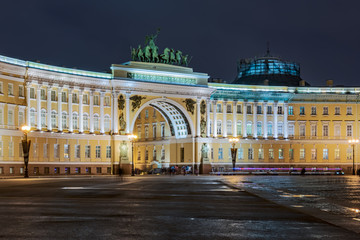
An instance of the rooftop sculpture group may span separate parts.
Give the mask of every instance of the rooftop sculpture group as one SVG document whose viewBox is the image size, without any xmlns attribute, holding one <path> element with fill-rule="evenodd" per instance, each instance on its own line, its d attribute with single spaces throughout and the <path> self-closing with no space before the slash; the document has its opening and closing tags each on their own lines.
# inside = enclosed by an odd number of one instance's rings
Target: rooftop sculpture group
<svg viewBox="0 0 360 240">
<path fill-rule="evenodd" d="M 179 50 L 175 50 L 171 48 L 165 48 L 163 53 L 159 55 L 159 49 L 155 43 L 157 37 L 159 33 L 159 28 L 155 35 L 146 36 L 145 42 L 145 46 L 143 49 L 140 44 L 137 48 L 131 48 L 131 57 L 133 61 L 148 62 L 158 63 L 173 64 L 185 66 L 189 66 L 188 65 L 191 59 L 188 55 L 182 55 L 182 52 Z"/>
</svg>

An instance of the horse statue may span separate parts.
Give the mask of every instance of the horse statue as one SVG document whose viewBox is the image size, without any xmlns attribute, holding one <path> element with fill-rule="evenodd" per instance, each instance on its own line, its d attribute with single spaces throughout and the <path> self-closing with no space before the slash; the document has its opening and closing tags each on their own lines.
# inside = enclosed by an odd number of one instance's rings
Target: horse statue
<svg viewBox="0 0 360 240">
<path fill-rule="evenodd" d="M 143 50 L 142 52 L 141 45 L 139 45 L 137 51 L 137 57 L 138 61 L 144 61 Z"/>
<path fill-rule="evenodd" d="M 145 48 L 144 53 L 145 59 L 143 59 L 147 62 L 151 62 L 151 58 L 152 54 L 151 53 L 151 49 L 149 45 L 148 44 Z"/>
<path fill-rule="evenodd" d="M 175 53 L 174 49 L 171 49 L 170 54 L 170 63 L 176 63 Z"/>
<path fill-rule="evenodd" d="M 189 62 L 188 57 L 188 55 L 184 56 L 182 56 L 182 60 L 181 64 L 185 66 L 188 66 Z"/>
<path fill-rule="evenodd" d="M 169 58 L 170 60 L 169 56 L 170 50 L 169 48 L 165 48 L 164 51 L 164 53 L 160 55 L 161 59 L 163 63 L 169 63 Z"/>
<path fill-rule="evenodd" d="M 175 58 L 178 65 L 181 65 L 182 53 L 180 50 L 177 50 L 175 53 Z"/>
</svg>

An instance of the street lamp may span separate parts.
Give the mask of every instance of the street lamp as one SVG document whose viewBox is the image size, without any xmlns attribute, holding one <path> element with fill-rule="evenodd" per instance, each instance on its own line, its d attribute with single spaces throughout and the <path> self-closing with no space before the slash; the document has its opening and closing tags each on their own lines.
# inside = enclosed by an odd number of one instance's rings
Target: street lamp
<svg viewBox="0 0 360 240">
<path fill-rule="evenodd" d="M 22 145 L 24 157 L 25 170 L 24 174 L 24 178 L 28 178 L 29 177 L 28 170 L 29 152 L 30 152 L 31 140 L 28 141 L 27 138 L 27 134 L 30 132 L 31 128 L 30 126 L 24 125 L 21 128 L 21 130 L 24 134 L 25 139 L 23 140 L 22 141 Z"/>
<path fill-rule="evenodd" d="M 131 176 L 135 176 L 134 162 L 133 151 L 133 144 L 135 140 L 137 137 L 136 135 L 130 134 L 132 135 L 128 135 L 128 139 L 131 141 L 132 145 L 132 151 L 131 149 L 132 155 L 132 163 Z"/>
<path fill-rule="evenodd" d="M 236 156 L 237 152 L 237 148 L 235 148 L 236 143 L 240 140 L 237 138 L 230 138 L 229 141 L 232 144 L 231 153 L 233 167 L 233 171 L 235 171 Z"/>
<path fill-rule="evenodd" d="M 348 141 L 350 145 L 351 143 L 353 150 L 353 175 L 355 175 L 355 158 L 354 160 L 355 156 L 355 144 L 359 143 L 359 139 L 352 139 Z"/>
</svg>

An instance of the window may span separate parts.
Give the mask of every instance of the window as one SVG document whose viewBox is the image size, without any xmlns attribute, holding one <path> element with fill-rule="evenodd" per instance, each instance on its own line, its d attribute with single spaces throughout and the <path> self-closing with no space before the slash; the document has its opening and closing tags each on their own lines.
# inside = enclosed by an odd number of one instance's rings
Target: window
<svg viewBox="0 0 360 240">
<path fill-rule="evenodd" d="M 334 158 L 337 160 L 341 159 L 340 158 L 340 149 L 338 148 L 335 149 L 335 153 L 334 156 L 335 154 Z"/>
<path fill-rule="evenodd" d="M 246 129 L 247 135 L 252 135 L 252 122 L 248 122 L 247 124 L 247 128 Z"/>
<path fill-rule="evenodd" d="M 145 150 L 145 161 L 148 161 L 148 150 Z"/>
<path fill-rule="evenodd" d="M 64 158 L 69 158 L 69 154 L 70 150 L 69 151 L 70 146 L 67 144 L 65 144 L 64 147 Z"/>
<path fill-rule="evenodd" d="M 156 110 L 154 108 L 153 114 L 153 118 L 156 118 Z"/>
<path fill-rule="evenodd" d="M 56 92 L 55 91 L 51 91 L 51 101 L 56 101 Z"/>
<path fill-rule="evenodd" d="M 240 136 L 242 135 L 242 123 L 241 122 L 237 122 L 237 135 Z"/>
<path fill-rule="evenodd" d="M 227 113 L 231 113 L 232 112 L 231 105 L 229 104 L 227 104 Z"/>
<path fill-rule="evenodd" d="M 73 125 L 73 129 L 78 129 L 78 117 L 77 113 L 73 113 L 72 116 Z"/>
<path fill-rule="evenodd" d="M 78 98 L 77 93 L 73 93 L 72 96 L 72 103 L 78 103 Z"/>
<path fill-rule="evenodd" d="M 31 99 L 35 99 L 35 89 L 34 88 L 30 88 L 30 97 Z"/>
<path fill-rule="evenodd" d="M 161 137 L 165 137 L 165 124 L 161 124 Z"/>
<path fill-rule="evenodd" d="M 19 97 L 24 97 L 24 86 L 23 85 L 19 85 Z"/>
<path fill-rule="evenodd" d="M 259 105 L 257 107 L 257 114 L 262 114 L 262 107 L 263 106 Z"/>
<path fill-rule="evenodd" d="M 102 172 L 102 168 L 100 167 L 96 167 L 96 170 L 97 174 L 101 174 Z"/>
<path fill-rule="evenodd" d="M 279 159 L 284 159 L 284 150 L 280 148 L 279 151 Z"/>
<path fill-rule="evenodd" d="M 110 116 L 106 115 L 104 118 L 104 128 L 105 132 L 109 132 L 110 131 L 110 127 L 111 123 L 110 120 Z"/>
<path fill-rule="evenodd" d="M 312 124 L 311 127 L 311 136 L 317 136 L 317 125 L 316 124 Z"/>
<path fill-rule="evenodd" d="M 217 134 L 221 135 L 222 133 L 222 125 L 221 121 L 217 121 Z"/>
<path fill-rule="evenodd" d="M 347 125 L 347 137 L 351 137 L 353 135 L 352 132 L 352 125 Z"/>
<path fill-rule="evenodd" d="M 105 96 L 104 99 L 104 105 L 106 106 L 110 106 L 110 97 L 109 96 Z"/>
<path fill-rule="evenodd" d="M 254 159 L 254 155 L 253 152 L 254 152 L 253 148 L 249 148 L 248 151 L 248 158 L 249 160 L 253 160 Z"/>
<path fill-rule="evenodd" d="M 247 106 L 246 110 L 247 108 L 247 114 L 251 114 L 253 112 L 251 111 L 252 109 L 251 105 L 247 105 L 246 108 Z"/>
<path fill-rule="evenodd" d="M 98 107 L 99 103 L 99 95 L 94 95 L 94 105 L 97 105 Z"/>
<path fill-rule="evenodd" d="M 56 128 L 57 126 L 57 120 L 56 122 L 57 118 L 56 120 L 57 114 L 55 111 L 52 111 L 51 114 L 51 124 L 52 128 Z"/>
<path fill-rule="evenodd" d="M 328 107 L 323 107 L 323 115 L 328 115 Z"/>
<path fill-rule="evenodd" d="M 317 107 L 313 106 L 311 108 L 311 115 L 316 115 L 316 108 Z"/>
<path fill-rule="evenodd" d="M 289 150 L 289 159 L 292 160 L 294 159 L 294 151 L 291 147 Z"/>
<path fill-rule="evenodd" d="M 274 159 L 274 151 L 271 147 L 269 150 L 269 159 Z"/>
<path fill-rule="evenodd" d="M 328 131 L 329 126 L 327 125 L 323 125 L 323 135 L 324 137 L 328 137 L 329 136 L 328 132 L 329 134 L 329 129 Z"/>
<path fill-rule="evenodd" d="M 24 124 L 24 112 L 20 111 L 19 113 L 18 111 L 18 125 L 21 126 Z M 1 121 L 2 123 L 1 119 L 2 117 L 1 114 L 2 115 L 0 112 L 0 126 L 2 124 Z"/>
<path fill-rule="evenodd" d="M 153 137 L 155 140 L 156 136 L 157 128 L 156 124 L 153 124 Z"/>
<path fill-rule="evenodd" d="M 161 150 L 161 160 L 165 160 L 165 150 L 163 147 Z"/>
<path fill-rule="evenodd" d="M 227 134 L 230 135 L 232 134 L 232 122 L 233 121 L 229 120 L 227 122 Z"/>
<path fill-rule="evenodd" d="M 145 138 L 148 139 L 149 135 L 149 126 L 145 126 Z"/>
<path fill-rule="evenodd" d="M 342 136 L 341 135 L 341 125 L 340 124 L 336 124 L 334 127 L 335 136 L 338 137 Z"/>
<path fill-rule="evenodd" d="M 223 148 L 219 148 L 218 151 L 218 159 L 222 160 L 223 158 Z"/>
<path fill-rule="evenodd" d="M 328 160 L 328 149 L 323 149 L 323 158 L 324 160 Z"/>
<path fill-rule="evenodd" d="M 111 146 L 106 146 L 106 158 L 111 158 Z"/>
<path fill-rule="evenodd" d="M 83 114 L 83 128 L 85 131 L 89 129 L 89 122 L 88 115 L 87 114 Z"/>
<path fill-rule="evenodd" d="M 288 109 L 288 115 L 294 115 L 293 108 L 293 106 L 289 106 Z"/>
<path fill-rule="evenodd" d="M 96 152 L 95 151 L 96 155 L 96 156 L 94 157 L 99 158 L 101 157 L 101 151 L 99 150 L 101 150 L 100 146 L 96 146 L 96 150 L 95 148 Z"/>
<path fill-rule="evenodd" d="M 288 127 L 288 135 L 290 136 L 294 136 L 294 125 L 293 124 L 289 124 Z"/>
<path fill-rule="evenodd" d="M 96 113 L 96 115 L 94 115 L 94 129 L 95 131 L 99 131 L 99 117 Z"/>
<path fill-rule="evenodd" d="M 278 122 L 278 134 L 279 136 L 283 136 L 283 123 L 282 122 Z"/>
<path fill-rule="evenodd" d="M 220 113 L 222 112 L 221 108 L 221 104 L 217 104 L 217 112 Z"/>
<path fill-rule="evenodd" d="M 30 122 L 31 126 L 35 126 L 35 111 L 36 110 L 32 109 L 30 111 Z"/>
<path fill-rule="evenodd" d="M 215 149 L 211 148 L 211 159 L 214 159 L 214 150 Z"/>
<path fill-rule="evenodd" d="M 282 106 L 278 106 L 278 109 L 277 114 L 281 114 L 279 115 L 283 114 L 283 107 Z"/>
<path fill-rule="evenodd" d="M 267 134 L 268 136 L 272 136 L 273 134 L 272 124 L 273 123 L 269 122 L 267 124 Z"/>
<path fill-rule="evenodd" d="M 267 106 L 267 114 L 272 114 L 272 106 Z"/>
<path fill-rule="evenodd" d="M 67 114 L 64 112 L 63 112 L 61 117 L 62 121 L 62 128 L 65 128 L 63 129 L 67 128 Z"/>
<path fill-rule="evenodd" d="M 149 117 L 149 110 L 145 110 L 145 119 L 148 119 Z"/>
<path fill-rule="evenodd" d="M 141 161 L 141 152 L 139 150 L 137 156 L 137 161 Z"/>
<path fill-rule="evenodd" d="M 88 96 L 89 95 L 85 94 L 83 96 L 83 104 L 86 104 L 87 106 L 88 102 Z"/>
<path fill-rule="evenodd" d="M 54 158 L 59 158 L 60 155 L 59 146 L 58 144 L 54 144 Z"/>
<path fill-rule="evenodd" d="M 46 100 L 46 94 L 45 89 L 41 89 L 40 91 L 41 95 L 41 100 Z"/>
<path fill-rule="evenodd" d="M 313 148 L 312 150 L 311 148 L 311 158 L 312 160 L 316 160 L 317 158 L 317 149 Z"/>
<path fill-rule="evenodd" d="M 347 160 L 351 160 L 353 155 L 353 150 L 350 146 L 348 149 L 347 147 L 346 158 Z"/>
<path fill-rule="evenodd" d="M 262 136 L 262 122 L 257 122 L 257 136 Z"/>
<path fill-rule="evenodd" d="M 9 157 L 13 157 L 14 155 L 14 149 L 13 142 L 9 142 L 8 149 Z"/>
<path fill-rule="evenodd" d="M 85 148 L 85 158 L 90 158 L 91 154 L 90 156 L 90 145 L 86 145 Z"/>
<path fill-rule="evenodd" d="M 258 159 L 262 159 L 260 160 L 264 159 L 264 149 L 260 148 L 258 151 Z"/>
<path fill-rule="evenodd" d="M 9 169 L 9 173 L 12 174 L 14 174 L 14 167 L 10 167 Z"/>
<path fill-rule="evenodd" d="M 239 161 L 240 159 L 244 159 L 243 152 L 243 148 L 238 148 L 238 157 Z"/>
<path fill-rule="evenodd" d="M 44 158 L 48 158 L 48 144 L 46 143 L 44 144 L 43 145 L 43 156 Z M 21 150 L 22 152 L 22 149 Z"/>
<path fill-rule="evenodd" d="M 156 161 L 156 150 L 154 147 L 153 152 L 153 160 Z M 180 151 L 181 153 L 181 148 Z M 184 151 L 183 149 L 182 151 Z"/>
<path fill-rule="evenodd" d="M 299 127 L 299 135 L 303 137 L 304 137 L 306 132 L 306 128 L 305 124 L 301 124 Z"/>
<path fill-rule="evenodd" d="M 300 106 L 300 115 L 305 115 L 305 107 L 304 106 Z"/>
<path fill-rule="evenodd" d="M 336 107 L 335 108 L 335 115 L 340 115 L 340 107 L 338 106 Z"/>
<path fill-rule="evenodd" d="M 60 101 L 64 102 L 67 102 L 67 97 L 66 92 L 62 92 L 62 100 Z"/>
<path fill-rule="evenodd" d="M 13 110 L 8 108 L 8 125 L 10 126 L 14 125 L 14 111 Z"/>
<path fill-rule="evenodd" d="M 302 148 L 300 150 L 300 159 L 305 159 L 305 150 L 306 149 Z"/>
<path fill-rule="evenodd" d="M 75 158 L 80 158 L 80 145 L 75 145 Z"/>
<path fill-rule="evenodd" d="M 10 83 L 8 85 L 8 96 L 13 96 L 14 95 L 13 90 L 13 85 L 14 84 Z"/>
<path fill-rule="evenodd" d="M 46 127 L 46 113 L 45 109 L 42 109 L 41 112 L 41 127 Z"/>
<path fill-rule="evenodd" d="M 243 112 L 241 110 L 241 105 L 237 105 L 237 113 L 241 114 L 239 113 Z"/>
<path fill-rule="evenodd" d="M 349 107 L 348 105 L 347 109 L 347 113 L 346 114 L 348 115 L 352 115 L 352 107 Z"/>
</svg>

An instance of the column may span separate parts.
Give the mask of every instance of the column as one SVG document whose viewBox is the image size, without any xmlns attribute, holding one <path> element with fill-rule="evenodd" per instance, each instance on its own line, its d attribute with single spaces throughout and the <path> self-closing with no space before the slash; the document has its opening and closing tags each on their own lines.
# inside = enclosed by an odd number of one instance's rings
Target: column
<svg viewBox="0 0 360 240">
<path fill-rule="evenodd" d="M 237 101 L 234 100 L 233 103 L 233 137 L 237 137 L 237 120 L 236 113 L 237 115 L 236 109 Z"/>
<path fill-rule="evenodd" d="M 94 113 L 93 115 L 94 101 L 93 90 L 90 90 L 90 109 L 89 113 L 90 117 L 89 115 L 90 121 L 90 133 L 93 133 L 94 131 L 94 124 L 93 117 Z"/>
<path fill-rule="evenodd" d="M 37 94 L 36 98 L 37 106 L 37 129 L 40 130 L 41 130 L 41 87 L 39 84 L 37 87 Z"/>
<path fill-rule="evenodd" d="M 215 101 L 217 100 L 213 101 L 213 137 L 216 138 L 217 136 L 217 115 L 216 111 L 217 101 Z"/>
<path fill-rule="evenodd" d="M 51 117 L 51 88 L 52 86 L 51 85 L 47 87 L 47 130 L 50 131 L 52 130 Z"/>
<path fill-rule="evenodd" d="M 273 111 L 274 124 L 273 128 L 274 132 L 274 138 L 276 138 L 277 140 L 278 136 L 278 116 L 277 111 L 278 103 L 276 102 L 274 102 L 274 113 Z"/>
<path fill-rule="evenodd" d="M 130 134 L 130 99 L 131 93 L 129 92 L 128 91 L 125 95 L 125 99 L 126 115 L 126 134 Z"/>
<path fill-rule="evenodd" d="M 257 104 L 258 103 L 254 102 L 253 107 L 253 137 L 256 138 L 257 138 Z"/>
<path fill-rule="evenodd" d="M 247 137 L 247 130 L 246 132 L 247 124 L 247 104 L 248 103 L 244 102 L 243 107 L 243 137 Z"/>
<path fill-rule="evenodd" d="M 100 133 L 103 134 L 105 133 L 104 126 L 104 98 L 105 94 L 106 93 L 102 92 L 100 94 Z"/>
<path fill-rule="evenodd" d="M 118 123 L 119 125 L 118 120 L 118 101 L 119 93 L 117 92 L 113 92 L 113 119 L 114 117 L 113 121 L 114 125 L 113 123 L 113 130 L 114 134 L 118 134 Z"/>
<path fill-rule="evenodd" d="M 206 124 L 206 129 L 207 127 L 206 136 L 209 137 L 210 137 L 210 106 L 211 108 L 210 103 L 211 102 L 210 99 L 207 99 L 206 102 L 206 119 L 207 117 Z"/>
<path fill-rule="evenodd" d="M 222 127 L 223 131 L 223 137 L 227 137 L 227 102 L 225 101 L 223 101 L 223 123 Z"/>
<path fill-rule="evenodd" d="M 68 91 L 68 118 L 69 128 L 69 132 L 73 132 L 73 128 L 72 113 L 72 94 L 73 88 L 69 88 Z"/>
<path fill-rule="evenodd" d="M 30 111 L 31 107 L 30 102 L 30 85 L 28 82 L 26 85 L 27 95 L 26 94 L 27 105 L 27 120 L 26 118 L 27 126 L 34 127 L 32 126 L 31 126 L 30 115 L 31 117 Z"/>
<path fill-rule="evenodd" d="M 286 138 L 287 140 L 288 136 L 288 103 L 284 103 L 284 110 L 283 121 L 284 125 L 283 123 L 284 138 Z"/>
<path fill-rule="evenodd" d="M 83 129 L 83 89 L 80 89 L 79 92 L 79 131 L 81 134 L 84 130 Z"/>
<path fill-rule="evenodd" d="M 197 123 L 196 124 L 196 136 L 198 137 L 202 136 L 201 135 L 200 123 L 201 119 L 200 106 L 201 100 L 202 99 L 198 98 L 196 100 L 196 112 L 197 110 L 196 115 L 197 113 L 196 119 Z"/>
<path fill-rule="evenodd" d="M 62 132 L 60 131 L 64 130 L 62 128 L 62 87 L 58 87 L 58 131 Z"/>
<path fill-rule="evenodd" d="M 264 129 L 263 127 L 264 132 L 263 136 L 265 137 L 263 138 L 267 138 L 267 104 L 265 101 L 263 104 L 264 113 L 263 111 L 263 123 Z"/>
</svg>

